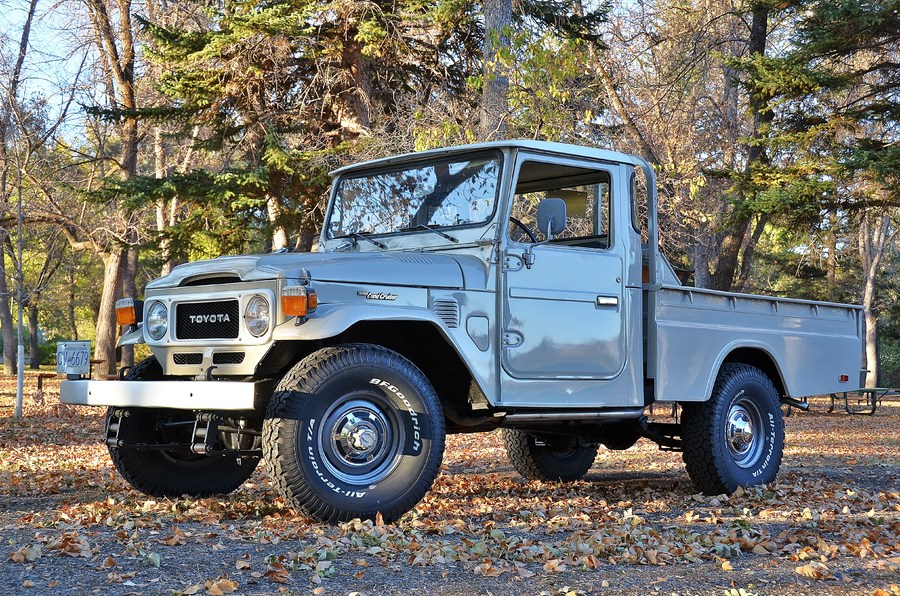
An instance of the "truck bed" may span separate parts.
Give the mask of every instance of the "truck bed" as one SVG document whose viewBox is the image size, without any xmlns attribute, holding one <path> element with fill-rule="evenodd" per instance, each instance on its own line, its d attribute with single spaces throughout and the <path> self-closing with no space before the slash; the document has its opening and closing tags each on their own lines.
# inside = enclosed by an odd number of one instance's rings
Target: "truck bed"
<svg viewBox="0 0 900 596">
<path fill-rule="evenodd" d="M 669 285 L 663 285 L 660 289 L 648 291 L 648 376 L 655 379 L 656 401 L 702 401 L 711 396 L 716 374 L 726 357 L 750 360 L 768 355 L 779 375 L 786 395 L 796 398 L 858 388 L 861 363 L 861 307 L 839 304 L 734 293 Z"/>
</svg>

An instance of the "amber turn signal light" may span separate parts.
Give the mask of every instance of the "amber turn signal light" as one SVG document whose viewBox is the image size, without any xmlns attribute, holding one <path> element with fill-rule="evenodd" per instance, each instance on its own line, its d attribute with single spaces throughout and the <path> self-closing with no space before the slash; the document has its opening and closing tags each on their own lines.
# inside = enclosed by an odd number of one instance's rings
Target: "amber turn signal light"
<svg viewBox="0 0 900 596">
<path fill-rule="evenodd" d="M 282 289 L 281 300 L 282 311 L 285 316 L 294 316 L 305 317 L 310 313 L 315 311 L 318 305 L 317 293 L 314 289 L 303 286 L 288 286 Z"/>
<path fill-rule="evenodd" d="M 135 325 L 140 319 L 142 315 L 143 301 L 132 299 L 134 298 L 124 298 L 116 301 L 115 308 L 117 325 L 124 326 Z"/>
</svg>

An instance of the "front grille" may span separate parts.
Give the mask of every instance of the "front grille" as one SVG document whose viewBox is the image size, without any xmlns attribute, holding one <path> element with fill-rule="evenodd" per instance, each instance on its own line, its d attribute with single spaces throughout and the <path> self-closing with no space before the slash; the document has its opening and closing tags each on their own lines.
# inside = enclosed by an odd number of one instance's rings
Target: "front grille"
<svg viewBox="0 0 900 596">
<path fill-rule="evenodd" d="M 175 308 L 176 325 L 175 330 L 176 338 L 180 340 L 209 339 L 233 339 L 238 337 L 240 328 L 239 305 L 237 300 L 177 304 Z"/>
<path fill-rule="evenodd" d="M 219 365 L 236 364 L 240 364 L 244 361 L 245 353 L 243 352 L 222 352 L 213 354 L 213 364 Z"/>
<path fill-rule="evenodd" d="M 173 360 L 176 365 L 198 365 L 202 363 L 202 353 L 177 353 L 173 355 Z"/>
</svg>

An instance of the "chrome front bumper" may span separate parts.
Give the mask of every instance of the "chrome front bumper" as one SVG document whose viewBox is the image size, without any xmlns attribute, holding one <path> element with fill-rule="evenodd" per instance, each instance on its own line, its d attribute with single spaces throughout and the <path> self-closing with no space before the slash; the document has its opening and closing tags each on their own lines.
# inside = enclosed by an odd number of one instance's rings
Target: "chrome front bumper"
<svg viewBox="0 0 900 596">
<path fill-rule="evenodd" d="M 245 382 L 217 381 L 121 381 L 65 380 L 60 383 L 60 402 L 72 405 L 166 408 L 186 410 L 252 410 L 263 402 L 257 398 L 257 384 Z"/>
</svg>

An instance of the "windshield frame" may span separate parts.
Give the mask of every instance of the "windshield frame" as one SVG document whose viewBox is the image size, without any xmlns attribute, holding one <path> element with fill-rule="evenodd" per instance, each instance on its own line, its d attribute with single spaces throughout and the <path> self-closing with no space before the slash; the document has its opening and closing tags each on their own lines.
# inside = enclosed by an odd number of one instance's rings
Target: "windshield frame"
<svg viewBox="0 0 900 596">
<path fill-rule="evenodd" d="M 344 239 L 346 234 L 332 232 L 331 224 L 340 196 L 341 185 L 346 180 L 372 177 L 445 163 L 455 163 L 488 159 L 497 163 L 498 169 L 491 212 L 482 219 L 476 222 L 454 225 L 443 225 L 432 223 L 427 224 L 441 231 L 479 229 L 490 225 L 496 217 L 502 196 L 507 157 L 503 151 L 494 148 L 478 151 L 469 151 L 429 157 L 431 159 L 412 160 L 372 169 L 352 169 L 342 173 L 334 180 L 325 218 L 323 222 L 322 239 L 328 241 Z M 386 232 L 376 232 L 355 231 L 368 237 L 377 238 L 425 234 L 440 238 L 436 233 L 423 228 L 416 228 L 414 226 L 410 229 L 396 229 Z"/>
</svg>

